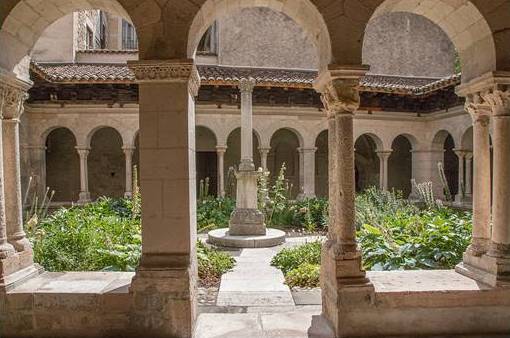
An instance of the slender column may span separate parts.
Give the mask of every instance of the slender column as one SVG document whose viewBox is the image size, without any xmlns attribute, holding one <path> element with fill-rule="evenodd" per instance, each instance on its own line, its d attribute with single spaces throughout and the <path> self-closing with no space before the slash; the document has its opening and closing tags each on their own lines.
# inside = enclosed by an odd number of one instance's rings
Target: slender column
<svg viewBox="0 0 510 338">
<path fill-rule="evenodd" d="M 466 162 L 465 167 L 466 165 L 465 172 L 465 193 L 468 200 L 472 200 L 472 179 L 473 181 L 472 173 L 473 153 L 469 151 L 466 154 L 466 159 L 465 157 Z"/>
<path fill-rule="evenodd" d="M 224 145 L 222 146 L 218 146 L 216 147 L 217 155 L 217 187 L 218 195 L 219 197 L 223 197 L 225 196 L 224 179 L 225 175 L 224 170 L 224 158 L 227 148 L 228 147 Z"/>
<path fill-rule="evenodd" d="M 255 170 L 253 159 L 253 144 L 252 99 L 252 95 L 255 84 L 255 80 L 251 78 L 249 79 L 242 79 L 239 86 L 241 97 L 241 160 L 239 168 L 240 170 L 245 171 Z"/>
<path fill-rule="evenodd" d="M 231 215 L 229 227 L 229 235 L 235 236 L 252 235 L 266 235 L 266 227 L 264 223 L 264 214 L 258 210 L 257 180 L 260 174 L 255 169 L 253 161 L 253 146 L 252 142 L 253 138 L 252 123 L 252 93 L 256 83 L 254 79 L 242 79 L 239 86 L 241 93 L 241 161 L 239 167 L 239 171 L 236 175 L 237 180 L 236 203 L 236 209 Z"/>
<path fill-rule="evenodd" d="M 5 213 L 4 177 L 3 162 L 4 164 L 3 149 L 3 135 L 2 128 L 0 128 L 0 196 L 0 259 L 4 259 L 14 255 L 15 251 L 14 247 L 8 242 L 7 237 L 7 229 Z M 3 113 L 3 108 L 7 103 L 7 92 L 8 88 L 5 86 L 0 86 L 0 118 Z M 4 275 L 9 274 L 0 269 L 0 275 Z"/>
<path fill-rule="evenodd" d="M 377 154 L 380 160 L 380 188 L 383 192 L 388 190 L 388 161 L 390 156 L 392 152 L 392 150 L 385 150 L 381 151 L 378 151 Z"/>
<path fill-rule="evenodd" d="M 302 184 L 300 196 L 302 198 L 311 198 L 315 197 L 315 154 L 318 148 L 300 148 L 298 149 L 300 157 L 300 176 L 302 176 L 300 179 L 301 185 Z"/>
<path fill-rule="evenodd" d="M 466 190 L 465 177 L 464 172 L 465 174 L 464 167 L 466 155 L 466 152 L 462 150 L 455 150 L 455 154 L 457 155 L 458 159 L 458 192 L 456 197 L 456 201 L 460 203 L 464 202 L 466 194 Z"/>
<path fill-rule="evenodd" d="M 78 203 L 83 204 L 90 202 L 91 198 L 89 189 L 88 176 L 88 156 L 90 152 L 90 148 L 86 147 L 75 147 L 79 155 L 80 161 L 80 188 L 79 199 Z"/>
<path fill-rule="evenodd" d="M 271 149 L 270 147 L 260 147 L 259 150 L 261 158 L 261 166 L 264 171 L 267 171 L 268 167 L 267 166 L 267 161 L 268 155 Z"/>
<path fill-rule="evenodd" d="M 133 187 L 133 169 L 132 160 L 133 154 L 135 150 L 135 147 L 131 146 L 126 146 L 128 147 L 123 147 L 123 149 L 125 156 L 125 165 L 126 167 L 125 172 L 126 176 L 125 191 L 125 197 L 128 198 L 132 197 Z"/>
<path fill-rule="evenodd" d="M 469 248 L 469 252 L 477 257 L 487 251 L 488 242 L 490 238 L 491 206 L 491 179 L 490 156 L 490 139 L 489 124 L 490 122 L 489 111 L 481 106 L 472 105 L 467 108 L 473 120 L 473 145 L 474 167 L 473 196 L 473 234 L 472 242 Z"/>
<path fill-rule="evenodd" d="M 488 255 L 495 257 L 510 258 L 510 195 L 508 187 L 510 186 L 510 88 L 505 92 L 497 90 L 483 98 L 490 104 L 492 109 L 493 127 L 493 194 L 492 217 L 493 224 L 492 229 L 492 238 Z M 510 270 L 505 273 L 510 275 Z"/>
<path fill-rule="evenodd" d="M 3 163 L 4 169 L 4 176 L 5 202 L 7 230 L 8 240 L 19 253 L 25 251 L 32 252 L 31 246 L 23 229 L 21 182 L 20 155 L 19 130 L 20 118 L 23 111 L 23 105 L 28 96 L 25 89 L 11 87 L 6 92 L 6 100 L 3 106 L 3 149 L 4 159 Z"/>
<path fill-rule="evenodd" d="M 193 335 L 197 312 L 196 301 L 197 264 L 196 259 L 196 177 L 195 154 L 195 105 L 194 98 L 198 92 L 200 80 L 194 61 L 190 60 L 146 60 L 129 62 L 128 65 L 133 72 L 139 86 L 140 122 L 140 178 L 142 198 L 142 258 L 130 288 L 132 300 L 130 323 L 133 334 L 139 336 L 166 337 L 189 337 Z"/>
</svg>

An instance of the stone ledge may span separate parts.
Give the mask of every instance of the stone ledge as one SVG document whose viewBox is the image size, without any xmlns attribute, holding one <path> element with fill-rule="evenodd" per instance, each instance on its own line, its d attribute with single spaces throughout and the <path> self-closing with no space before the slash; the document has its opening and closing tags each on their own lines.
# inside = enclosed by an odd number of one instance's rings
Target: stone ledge
<svg viewBox="0 0 510 338">
<path fill-rule="evenodd" d="M 208 235 L 208 242 L 214 245 L 223 247 L 246 248 L 265 248 L 279 245 L 285 242 L 285 232 L 275 229 L 266 229 L 266 235 L 252 236 L 234 236 L 229 234 L 229 229 L 224 228 L 210 231 Z"/>
</svg>

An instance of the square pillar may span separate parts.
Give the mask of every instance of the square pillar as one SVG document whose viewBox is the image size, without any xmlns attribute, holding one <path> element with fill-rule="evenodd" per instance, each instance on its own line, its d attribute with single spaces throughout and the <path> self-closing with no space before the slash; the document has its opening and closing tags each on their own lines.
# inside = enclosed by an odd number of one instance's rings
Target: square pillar
<svg viewBox="0 0 510 338">
<path fill-rule="evenodd" d="M 200 83 L 199 77 L 194 61 L 190 60 L 139 61 L 128 64 L 135 75 L 139 85 L 140 123 L 140 177 L 142 200 L 142 257 L 129 291 L 132 295 L 131 324 L 134 335 L 150 337 L 192 337 L 197 314 L 196 293 L 198 275 L 196 257 L 196 184 L 195 151 L 195 108 L 194 98 L 197 94 Z"/>
<path fill-rule="evenodd" d="M 362 266 L 362 257 L 356 241 L 355 214 L 355 192 L 354 147 L 353 119 L 360 102 L 359 91 L 359 81 L 369 68 L 361 66 L 357 67 L 342 67 L 331 65 L 328 70 L 321 74 L 315 85 L 316 89 L 322 94 L 322 100 L 328 116 L 329 149 L 330 153 L 329 164 L 330 206 L 329 204 L 330 215 L 327 239 L 322 248 L 321 264 L 322 311 L 325 318 L 333 328 L 338 338 L 345 335 L 345 314 L 355 307 L 359 310 L 374 303 L 374 287 L 367 278 Z"/>
</svg>

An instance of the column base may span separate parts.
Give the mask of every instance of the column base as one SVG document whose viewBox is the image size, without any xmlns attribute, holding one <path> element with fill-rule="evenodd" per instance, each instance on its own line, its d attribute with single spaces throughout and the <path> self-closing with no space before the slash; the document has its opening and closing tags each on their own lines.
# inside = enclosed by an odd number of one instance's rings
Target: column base
<svg viewBox="0 0 510 338">
<path fill-rule="evenodd" d="M 344 337 L 343 330 L 348 323 L 345 323 L 343 313 L 352 309 L 361 310 L 365 307 L 374 305 L 375 299 L 375 290 L 362 267 L 362 260 L 361 253 L 357 250 L 350 252 L 343 251 L 347 247 L 342 247 L 332 240 L 329 240 L 323 245 L 321 257 L 321 277 L 322 299 L 322 313 L 325 318 L 333 329 L 338 337 Z"/>
<path fill-rule="evenodd" d="M 4 259 L 0 260 L 0 291 L 8 291 L 18 286 L 27 281 L 27 280 L 36 276 L 43 272 L 43 268 L 39 265 L 33 263 L 33 255 L 31 251 L 26 251 L 17 253 Z"/>
<path fill-rule="evenodd" d="M 124 195 L 125 198 L 132 198 L 132 192 L 125 192 Z"/>
<path fill-rule="evenodd" d="M 234 236 L 243 236 L 266 235 L 266 226 L 264 220 L 264 214 L 257 209 L 234 209 L 236 210 L 232 213 L 229 225 L 229 235 Z"/>
<path fill-rule="evenodd" d="M 480 255 L 476 255 L 471 251 L 468 250 L 464 255 L 463 262 L 457 265 L 455 269 L 458 273 L 477 281 L 493 287 L 510 287 L 510 255 L 505 256 L 503 255 L 494 255 L 494 252 L 485 253 Z"/>
<path fill-rule="evenodd" d="M 80 192 L 79 195 L 79 199 L 77 203 L 80 204 L 86 204 L 91 202 L 91 199 L 90 192 Z"/>
<path fill-rule="evenodd" d="M 188 256 L 170 255 L 166 256 L 155 255 L 150 257 L 142 257 L 141 265 L 138 269 L 130 287 L 132 298 L 130 318 L 132 337 L 192 337 L 197 314 L 197 306 L 196 302 L 198 273 L 195 259 Z"/>
</svg>

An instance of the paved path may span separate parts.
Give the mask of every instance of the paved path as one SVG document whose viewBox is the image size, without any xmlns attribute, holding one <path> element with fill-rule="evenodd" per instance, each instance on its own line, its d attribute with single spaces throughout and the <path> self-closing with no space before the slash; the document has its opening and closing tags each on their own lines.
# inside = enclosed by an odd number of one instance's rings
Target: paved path
<svg viewBox="0 0 510 338">
<path fill-rule="evenodd" d="M 237 264 L 233 270 L 223 275 L 217 301 L 217 306 L 267 307 L 282 306 L 289 307 L 294 307 L 294 302 L 289 288 L 284 283 L 284 277 L 281 271 L 271 266 L 270 262 L 272 258 L 276 253 L 278 249 L 265 248 L 263 249 L 243 249 L 238 257 L 236 257 Z"/>
</svg>

